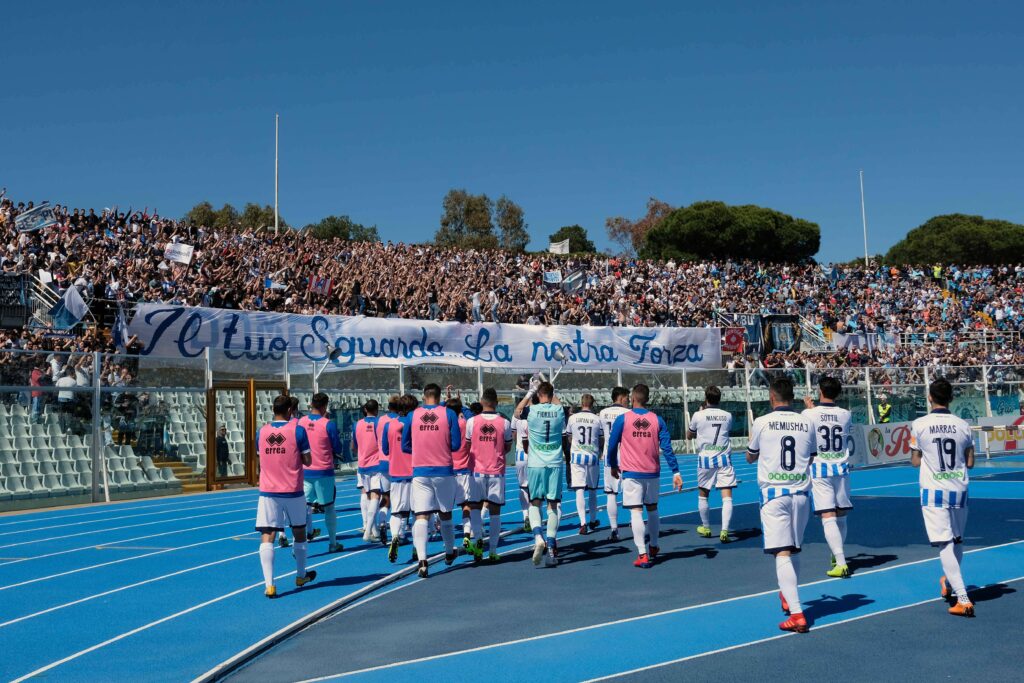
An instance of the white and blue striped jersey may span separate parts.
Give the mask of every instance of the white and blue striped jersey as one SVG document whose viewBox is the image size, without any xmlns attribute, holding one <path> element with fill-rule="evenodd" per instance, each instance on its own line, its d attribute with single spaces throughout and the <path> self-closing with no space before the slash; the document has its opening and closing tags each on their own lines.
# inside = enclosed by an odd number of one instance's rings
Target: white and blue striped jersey
<svg viewBox="0 0 1024 683">
<path fill-rule="evenodd" d="M 937 409 L 913 422 L 911 426 L 911 447 L 921 452 L 921 465 L 919 469 L 919 481 L 921 493 L 921 505 L 925 507 L 960 508 L 967 506 L 969 474 L 965 459 L 969 449 L 973 449 L 973 438 L 968 423 L 944 409 Z"/>
<path fill-rule="evenodd" d="M 566 424 L 565 435 L 569 437 L 570 443 L 570 463 L 581 465 L 590 465 L 597 464 L 603 440 L 603 428 L 602 423 L 598 416 L 589 411 L 581 411 L 570 416 Z"/>
<path fill-rule="evenodd" d="M 811 465 L 811 478 L 822 478 L 849 474 L 849 448 L 852 441 L 851 412 L 834 404 L 821 404 L 802 412 L 810 422 L 814 437 L 815 448 Z"/>
<path fill-rule="evenodd" d="M 528 441 L 528 427 L 526 419 L 515 419 L 512 421 L 515 433 L 514 438 L 515 455 L 517 464 L 520 462 L 525 463 L 527 460 L 527 456 L 524 443 Z"/>
<path fill-rule="evenodd" d="M 611 433 L 612 426 L 617 418 L 630 410 L 626 407 L 618 404 L 614 404 L 603 409 L 599 412 L 598 417 L 602 424 L 602 431 L 605 437 L 603 442 L 602 451 L 602 456 L 607 463 L 609 438 Z"/>
<path fill-rule="evenodd" d="M 705 469 L 712 469 L 730 466 L 732 415 L 726 411 L 712 406 L 698 411 L 690 418 L 689 429 L 691 438 L 695 438 L 697 442 L 698 467 Z"/>
<path fill-rule="evenodd" d="M 787 406 L 780 406 L 771 412 L 756 419 L 751 427 L 747 450 L 758 457 L 758 482 L 762 504 L 777 497 L 791 495 L 807 495 L 811 486 L 809 474 L 811 454 L 814 450 L 813 436 L 809 419 Z"/>
</svg>

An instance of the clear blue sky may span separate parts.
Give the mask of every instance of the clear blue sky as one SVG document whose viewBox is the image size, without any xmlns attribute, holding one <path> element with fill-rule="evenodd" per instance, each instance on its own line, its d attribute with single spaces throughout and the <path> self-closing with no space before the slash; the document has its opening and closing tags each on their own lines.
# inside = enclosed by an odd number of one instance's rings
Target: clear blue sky
<svg viewBox="0 0 1024 683">
<path fill-rule="evenodd" d="M 605 247 L 604 219 L 614 215 L 640 216 L 649 195 L 679 205 L 706 198 L 769 206 L 822 225 L 821 260 L 849 259 L 862 252 L 857 168 L 865 169 L 871 251 L 880 252 L 932 215 L 962 211 L 1024 223 L 1024 7 L 1018 2 L 709 3 L 683 2 L 517 2 L 430 2 L 168 2 L 154 3 L 10 2 L 3 9 L 3 93 L 0 97 L 0 181 L 15 198 L 61 201 L 77 206 L 157 206 L 162 214 L 179 216 L 197 201 L 273 203 L 273 114 L 281 112 L 281 213 L 296 226 L 335 212 L 378 226 L 384 239 L 423 241 L 437 228 L 442 196 L 452 186 L 513 199 L 524 208 L 536 249 L 561 225 L 580 223 Z"/>
</svg>

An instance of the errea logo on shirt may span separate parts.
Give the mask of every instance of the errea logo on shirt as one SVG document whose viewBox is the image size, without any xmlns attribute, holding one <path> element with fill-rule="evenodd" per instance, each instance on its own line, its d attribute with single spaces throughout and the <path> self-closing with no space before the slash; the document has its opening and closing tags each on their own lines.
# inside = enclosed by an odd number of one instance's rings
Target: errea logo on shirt
<svg viewBox="0 0 1024 683">
<path fill-rule="evenodd" d="M 436 414 L 432 412 L 425 412 L 422 417 L 422 422 L 429 424 L 433 424 L 437 422 L 438 418 Z"/>
<path fill-rule="evenodd" d="M 645 418 L 641 418 L 633 423 L 635 427 L 640 430 L 645 430 L 650 429 L 651 425 L 650 421 Z"/>
<path fill-rule="evenodd" d="M 481 433 L 485 435 L 492 435 L 496 432 L 496 428 L 490 424 L 486 424 L 481 427 Z"/>
<path fill-rule="evenodd" d="M 267 437 L 267 442 L 272 445 L 277 446 L 282 445 L 285 441 L 285 436 L 278 434 L 272 434 Z"/>
</svg>

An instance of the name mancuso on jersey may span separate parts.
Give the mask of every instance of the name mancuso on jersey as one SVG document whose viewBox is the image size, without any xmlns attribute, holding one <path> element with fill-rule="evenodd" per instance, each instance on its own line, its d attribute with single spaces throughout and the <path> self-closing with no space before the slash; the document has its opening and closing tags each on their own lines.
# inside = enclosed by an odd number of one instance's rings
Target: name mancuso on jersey
<svg viewBox="0 0 1024 683">
<path fill-rule="evenodd" d="M 726 411 L 715 408 L 707 408 L 694 414 L 690 422 L 690 430 L 696 433 L 699 455 L 709 455 L 727 453 L 731 450 L 731 440 L 730 435 L 732 423 L 732 415 Z"/>
</svg>

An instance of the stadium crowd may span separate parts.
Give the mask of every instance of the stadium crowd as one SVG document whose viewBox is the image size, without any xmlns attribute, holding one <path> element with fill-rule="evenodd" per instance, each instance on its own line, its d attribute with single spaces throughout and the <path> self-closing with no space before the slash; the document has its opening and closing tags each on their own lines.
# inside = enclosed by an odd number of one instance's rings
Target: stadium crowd
<svg viewBox="0 0 1024 683">
<path fill-rule="evenodd" d="M 189 224 L 144 211 L 86 210 L 56 205 L 58 224 L 32 232 L 17 232 L 14 218 L 33 204 L 0 201 L 0 230 L 5 244 L 0 262 L 4 272 L 49 273 L 57 294 L 74 285 L 90 303 L 97 319 L 106 321 L 112 302 L 159 302 L 234 309 L 465 321 L 630 326 L 702 326 L 720 324 L 719 313 L 799 314 L 824 334 L 878 333 L 890 341 L 870 350 L 777 354 L 755 362 L 764 367 L 943 365 L 1024 362 L 1018 345 L 964 345 L 964 336 L 982 330 L 1024 331 L 1024 265 L 968 267 L 936 265 L 925 268 L 851 265 L 834 266 L 732 262 L 663 262 L 589 255 L 564 256 L 450 249 L 421 245 L 318 240 L 292 229 L 219 229 Z M 36 330 L 0 334 L 0 346 L 85 351 L 110 349 L 110 335 L 92 330 L 73 338 L 55 338 Z M 170 241 L 195 247 L 187 265 L 165 259 L 165 247 Z M 906 333 L 945 340 L 922 345 L 892 343 Z"/>
</svg>

